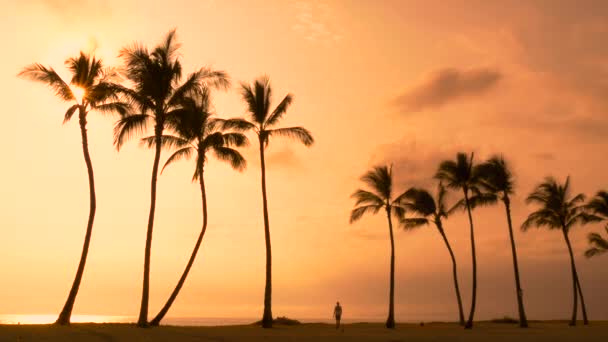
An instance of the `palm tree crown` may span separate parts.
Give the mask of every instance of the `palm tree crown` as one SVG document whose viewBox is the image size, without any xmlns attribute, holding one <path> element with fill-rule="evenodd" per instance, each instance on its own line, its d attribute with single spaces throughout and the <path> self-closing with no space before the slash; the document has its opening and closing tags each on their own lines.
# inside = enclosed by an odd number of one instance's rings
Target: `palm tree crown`
<svg viewBox="0 0 608 342">
<path fill-rule="evenodd" d="M 273 95 L 269 79 L 266 75 L 254 81 L 253 85 L 241 83 L 241 96 L 245 100 L 249 117 L 249 121 L 241 120 L 237 126 L 235 120 L 231 127 L 246 130 L 252 129 L 258 136 L 260 141 L 264 147 L 268 146 L 271 137 L 275 137 L 282 136 L 298 140 L 306 146 L 310 146 L 314 143 L 314 139 L 311 134 L 306 128 L 298 126 L 297 127 L 273 128 L 278 124 L 285 114 L 293 101 L 293 94 L 287 94 L 271 112 L 271 106 Z"/>
<path fill-rule="evenodd" d="M 423 225 L 428 225 L 430 221 L 436 223 L 443 218 L 447 218 L 450 210 L 446 209 L 445 199 L 447 194 L 445 187 L 440 183 L 438 186 L 437 196 L 436 200 L 427 190 L 419 188 L 412 188 L 406 191 L 402 199 L 401 203 L 407 212 L 415 215 L 415 217 L 402 217 L 401 222 L 407 230 L 408 229 L 417 228 Z"/>
<path fill-rule="evenodd" d="M 120 86 L 115 82 L 119 80 L 118 74 L 111 68 L 105 68 L 101 60 L 80 51 L 79 56 L 67 59 L 65 64 L 72 75 L 69 84 L 61 78 L 53 68 L 44 66 L 36 63 L 24 68 L 18 75 L 37 82 L 43 83 L 50 87 L 61 100 L 74 103 L 66 112 L 64 116 L 64 123 L 68 122 L 77 110 L 82 109 L 82 114 L 86 116 L 90 109 L 105 113 L 117 112 L 121 114 L 128 113 L 128 105 L 120 100 L 119 95 Z M 76 94 L 79 89 L 84 94 Z"/>
<path fill-rule="evenodd" d="M 195 171 L 193 175 L 193 181 L 198 180 L 202 175 L 207 159 L 207 153 L 211 152 L 220 160 L 228 162 L 235 169 L 241 171 L 246 167 L 246 160 L 234 147 L 242 147 L 247 146 L 248 140 L 242 133 L 232 132 L 225 132 L 225 128 L 230 127 L 234 124 L 233 120 L 227 120 L 215 117 L 210 105 L 209 89 L 204 89 L 202 93 L 187 97 L 182 102 L 182 108 L 176 112 L 176 117 L 172 126 L 176 135 L 163 135 L 162 144 L 168 148 L 174 147 L 179 148 L 166 160 L 163 170 L 170 164 L 183 158 L 188 158 L 196 151 Z M 154 136 L 142 139 L 144 143 L 149 146 L 154 143 Z"/>
<path fill-rule="evenodd" d="M 578 224 L 584 224 L 590 222 L 597 221 L 600 217 L 586 213 L 584 203 L 586 197 L 581 193 L 571 196 L 570 179 L 568 176 L 564 184 L 559 184 L 555 178 L 551 177 L 547 177 L 543 183 L 539 184 L 531 194 L 526 198 L 526 204 L 534 203 L 540 205 L 539 209 L 531 213 L 521 226 L 524 231 L 532 227 L 545 227 L 549 229 L 563 229 L 567 234 L 572 227 Z"/>
<path fill-rule="evenodd" d="M 406 194 L 402 194 L 393 200 L 392 196 L 393 192 L 392 185 L 392 168 L 387 166 L 376 166 L 361 177 L 360 180 L 366 184 L 370 190 L 358 189 L 350 196 L 356 200 L 355 207 L 351 212 L 350 219 L 350 224 L 358 221 L 364 214 L 369 213 L 376 214 L 380 209 L 384 208 L 389 211 L 398 218 L 402 218 L 405 214 L 404 206 L 401 203 Z"/>
<path fill-rule="evenodd" d="M 587 207 L 588 210 L 599 217 L 603 220 L 608 220 L 608 192 L 604 191 L 599 191 L 588 204 Z M 591 246 L 585 253 L 585 256 L 590 257 L 602 254 L 608 251 L 608 239 L 604 239 L 600 234 L 596 233 L 591 233 L 588 235 L 588 239 Z M 605 227 L 607 234 L 608 232 L 608 223 Z"/>
<path fill-rule="evenodd" d="M 177 53 L 180 46 L 176 41 L 176 33 L 174 29 L 167 35 L 162 43 L 150 51 L 145 47 L 137 43 L 122 49 L 119 56 L 123 58 L 125 66 L 124 71 L 125 77 L 132 83 L 132 88 L 122 88 L 121 92 L 136 109 L 138 113 L 129 113 L 121 118 L 115 126 L 115 146 L 120 149 L 124 142 L 133 135 L 143 133 L 152 120 L 155 124 L 155 134 L 161 134 L 165 124 L 170 123 L 174 116 L 180 109 L 184 96 L 195 93 L 202 93 L 204 87 L 209 86 L 225 88 L 229 86 L 228 76 L 222 71 L 216 71 L 206 68 L 202 68 L 188 75 L 182 83 L 182 66 Z"/>
</svg>

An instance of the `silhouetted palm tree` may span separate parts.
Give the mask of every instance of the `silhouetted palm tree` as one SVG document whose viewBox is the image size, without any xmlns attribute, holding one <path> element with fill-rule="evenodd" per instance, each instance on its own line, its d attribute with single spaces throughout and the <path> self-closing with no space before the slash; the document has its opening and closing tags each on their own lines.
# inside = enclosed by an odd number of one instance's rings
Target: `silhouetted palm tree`
<svg viewBox="0 0 608 342">
<path fill-rule="evenodd" d="M 88 253 L 96 209 L 96 199 L 93 169 L 88 147 L 87 124 L 87 115 L 90 110 L 94 110 L 102 112 L 115 112 L 125 113 L 129 107 L 124 103 L 120 102 L 117 96 L 117 85 L 113 83 L 117 78 L 117 74 L 111 69 L 104 69 L 102 61 L 81 52 L 78 57 L 70 58 L 64 62 L 72 75 L 70 86 L 58 75 L 54 69 L 40 64 L 33 64 L 23 69 L 19 75 L 28 79 L 46 84 L 53 89 L 58 97 L 63 101 L 73 103 L 68 109 L 64 117 L 64 123 L 68 122 L 77 111 L 79 120 L 83 152 L 88 174 L 90 201 L 89 215 L 81 257 L 73 283 L 67 299 L 55 324 L 66 325 L 70 323 L 71 314 L 82 278 Z"/>
<path fill-rule="evenodd" d="M 272 289 L 272 265 L 270 231 L 266 188 L 265 163 L 265 157 L 264 152 L 269 143 L 271 137 L 286 137 L 298 140 L 306 146 L 311 146 L 314 142 L 312 135 L 307 129 L 300 127 L 274 128 L 286 113 L 293 100 L 293 95 L 287 94 L 271 112 L 272 91 L 268 77 L 264 76 L 254 81 L 253 85 L 241 83 L 241 95 L 246 104 L 250 121 L 245 120 L 233 121 L 232 128 L 243 130 L 252 130 L 258 135 L 261 167 L 261 179 L 266 255 L 266 277 L 264 297 L 264 308 L 262 322 L 262 328 L 272 328 L 272 311 L 271 307 Z"/>
<path fill-rule="evenodd" d="M 204 84 L 227 88 L 229 84 L 227 76 L 224 72 L 211 70 L 203 68 L 188 75 L 184 82 L 180 83 L 182 79 L 182 66 L 178 58 L 179 45 L 176 41 L 175 29 L 167 34 L 163 42 L 150 51 L 145 47 L 137 43 L 122 49 L 119 55 L 124 61 L 125 76 L 133 85 L 131 89 L 123 88 L 123 95 L 128 98 L 137 111 L 123 116 L 116 124 L 114 129 L 115 137 L 114 142 L 118 150 L 133 134 L 142 134 L 152 123 L 154 127 L 154 141 L 155 155 L 152 169 L 151 186 L 151 198 L 146 237 L 142 297 L 140 310 L 137 325 L 141 327 L 147 326 L 148 301 L 149 297 L 149 279 L 151 248 L 156 198 L 156 188 L 163 133 L 166 126 L 175 116 L 176 111 L 180 111 L 181 101 L 186 95 L 200 93 Z"/>
<path fill-rule="evenodd" d="M 404 197 L 404 193 L 393 199 L 393 190 L 392 167 L 382 166 L 376 166 L 361 177 L 361 180 L 370 190 L 360 189 L 357 190 L 350 196 L 356 200 L 355 207 L 351 212 L 350 221 L 351 224 L 357 221 L 366 213 L 371 213 L 375 214 L 382 209 L 385 209 L 387 217 L 389 229 L 391 248 L 390 271 L 389 308 L 388 317 L 386 323 L 386 327 L 392 329 L 395 327 L 394 309 L 394 273 L 395 253 L 392 222 L 391 215 L 399 219 L 405 216 L 405 210 L 401 203 Z"/>
<path fill-rule="evenodd" d="M 599 191 L 596 195 L 590 202 L 587 207 L 592 213 L 599 217 L 603 220 L 608 220 L 608 192 L 604 191 Z M 588 258 L 597 255 L 602 254 L 608 251 L 608 240 L 603 238 L 597 233 L 590 233 L 588 236 L 589 242 L 591 246 L 585 253 Z M 607 234 L 608 232 L 608 223 L 605 227 Z"/>
<path fill-rule="evenodd" d="M 182 111 L 177 114 L 174 128 L 176 135 L 164 135 L 161 140 L 164 147 L 177 149 L 168 159 L 163 168 L 176 161 L 196 154 L 195 171 L 192 180 L 199 181 L 202 199 L 202 209 L 203 221 L 202 228 L 186 267 L 174 290 L 165 304 L 150 324 L 154 326 L 158 325 L 168 311 L 183 285 L 196 257 L 206 231 L 208 222 L 207 201 L 204 178 L 204 170 L 208 160 L 208 156 L 211 152 L 216 158 L 229 163 L 235 169 L 241 171 L 245 168 L 246 162 L 242 155 L 232 147 L 240 147 L 248 145 L 247 139 L 242 133 L 226 132 L 225 128 L 230 126 L 230 120 L 225 120 L 215 117 L 211 107 L 209 92 L 205 90 L 202 94 L 185 99 Z M 150 147 L 154 146 L 154 137 L 149 137 L 142 140 Z"/>
<path fill-rule="evenodd" d="M 446 207 L 445 201 L 446 193 L 445 187 L 440 183 L 438 186 L 436 201 L 429 192 L 423 189 L 416 188 L 412 188 L 406 191 L 402 199 L 401 205 L 405 208 L 406 212 L 414 214 L 414 217 L 401 217 L 401 222 L 405 229 L 411 229 L 420 227 L 429 224 L 429 222 L 433 222 L 441 235 L 451 257 L 454 283 L 458 305 L 459 315 L 459 323 L 464 326 L 465 323 L 461 298 L 458 282 L 456 259 L 443 228 L 442 218 L 447 218 L 450 211 Z"/>
<path fill-rule="evenodd" d="M 531 213 L 522 225 L 522 230 L 526 230 L 532 227 L 546 227 L 549 229 L 559 229 L 562 231 L 568 250 L 570 258 L 573 282 L 573 310 L 570 325 L 576 325 L 577 305 L 577 290 L 581 298 L 581 302 L 583 313 L 584 324 L 588 324 L 583 295 L 578 276 L 575 263 L 574 255 L 568 234 L 575 225 L 598 221 L 599 217 L 585 213 L 583 203 L 585 199 L 584 194 L 578 194 L 571 197 L 570 181 L 568 176 L 564 184 L 559 184 L 553 177 L 547 177 L 544 182 L 538 185 L 531 194 L 527 197 L 526 202 L 540 205 L 539 209 Z"/>
<path fill-rule="evenodd" d="M 476 170 L 473 165 L 473 160 L 474 154 L 472 153 L 469 160 L 464 152 L 457 153 L 456 160 L 448 160 L 441 162 L 435 178 L 442 182 L 448 188 L 456 190 L 462 190 L 464 197 L 464 204 L 467 210 L 470 227 L 470 234 L 472 254 L 473 277 L 472 292 L 472 302 L 470 312 L 465 328 L 469 329 L 473 327 L 473 322 L 476 302 L 477 280 L 477 267 L 473 221 L 471 213 L 472 204 L 470 202 L 470 196 L 480 193 L 478 186 L 478 179 Z"/>
<path fill-rule="evenodd" d="M 517 255 L 512 225 L 510 203 L 510 197 L 514 192 L 514 182 L 512 173 L 509 166 L 502 156 L 494 156 L 478 167 L 480 180 L 480 185 L 503 202 L 505 207 L 512 253 L 518 307 L 520 327 L 524 328 L 528 326 L 523 300 L 523 291 L 520 284 L 520 279 Z"/>
</svg>

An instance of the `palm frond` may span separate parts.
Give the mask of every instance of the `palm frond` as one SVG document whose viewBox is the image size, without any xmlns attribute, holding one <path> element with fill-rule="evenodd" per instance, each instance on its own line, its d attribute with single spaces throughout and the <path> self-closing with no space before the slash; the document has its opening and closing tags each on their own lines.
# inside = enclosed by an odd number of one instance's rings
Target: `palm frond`
<svg viewBox="0 0 608 342">
<path fill-rule="evenodd" d="M 293 94 L 289 94 L 285 96 L 285 97 L 274 110 L 271 114 L 266 121 L 266 125 L 269 127 L 278 123 L 285 113 L 293 101 Z"/>
<path fill-rule="evenodd" d="M 189 141 L 180 137 L 169 135 L 161 135 L 161 147 L 168 150 L 171 149 L 184 147 L 188 145 Z M 153 148 L 156 143 L 156 136 L 149 136 L 141 139 L 140 145 L 144 146 L 148 148 Z"/>
<path fill-rule="evenodd" d="M 229 163 L 233 169 L 240 171 L 244 170 L 246 167 L 246 161 L 244 157 L 237 151 L 231 148 L 227 147 L 213 147 L 213 151 L 216 157 L 220 160 L 225 161 Z"/>
<path fill-rule="evenodd" d="M 189 159 L 192 154 L 195 148 L 191 147 L 185 147 L 180 149 L 179 149 L 172 154 L 167 160 L 161 170 L 161 174 L 167 166 L 171 164 L 184 158 Z"/>
<path fill-rule="evenodd" d="M 608 252 L 608 240 L 604 239 L 602 236 L 597 233 L 590 233 L 588 236 L 588 240 L 591 247 L 585 252 L 585 256 L 589 258 L 603 253 Z"/>
<path fill-rule="evenodd" d="M 76 105 L 73 105 L 66 111 L 63 122 L 64 124 L 68 122 L 72 117 L 75 112 L 80 108 L 80 105 L 78 104 L 74 104 Z"/>
<path fill-rule="evenodd" d="M 49 68 L 37 63 L 24 68 L 18 75 L 20 77 L 45 84 L 55 91 L 56 96 L 65 101 L 75 101 L 75 98 L 69 86 L 56 72 L 53 68 Z"/>
<path fill-rule="evenodd" d="M 311 134 L 308 130 L 302 127 L 289 127 L 285 128 L 280 128 L 276 129 L 268 130 L 269 136 L 279 136 L 291 138 L 297 140 L 301 142 L 306 146 L 310 146 L 314 143 L 314 139 Z"/>
<path fill-rule="evenodd" d="M 362 204 L 369 205 L 383 206 L 384 202 L 380 197 L 373 193 L 362 189 L 357 189 L 351 196 L 351 198 L 357 199 L 356 200 L 355 206 L 358 206 Z"/>
<path fill-rule="evenodd" d="M 382 207 L 383 206 L 371 205 L 364 205 L 366 206 L 362 206 L 354 208 L 351 212 L 350 219 L 349 221 L 351 224 L 357 221 L 364 215 L 368 213 L 376 214 Z"/>
<path fill-rule="evenodd" d="M 135 114 L 122 117 L 118 120 L 114 127 L 114 144 L 118 151 L 126 141 L 135 135 L 139 135 L 143 133 L 147 128 L 150 120 L 150 116 L 146 114 Z"/>
<path fill-rule="evenodd" d="M 102 113 L 107 114 L 117 113 L 122 116 L 126 116 L 130 111 L 130 107 L 127 103 L 121 102 L 111 102 L 109 103 L 105 103 L 97 105 L 95 104 L 92 105 L 91 108 Z"/>
<path fill-rule="evenodd" d="M 406 208 L 407 210 L 424 217 L 431 215 L 435 213 L 437 209 L 435 201 L 432 196 L 429 192 L 423 189 L 419 188 L 411 188 L 395 199 L 395 200 Z"/>
<path fill-rule="evenodd" d="M 386 166 L 375 166 L 369 171 L 361 177 L 361 181 L 362 181 L 385 201 L 391 200 L 392 192 L 392 172 L 390 167 Z"/>
<path fill-rule="evenodd" d="M 232 118 L 228 119 L 222 120 L 221 125 L 221 129 L 224 130 L 233 130 L 241 132 L 243 132 L 251 130 L 256 130 L 256 125 L 244 119 L 238 118 Z"/>
<path fill-rule="evenodd" d="M 608 219 L 608 191 L 599 191 L 590 201 L 587 205 L 587 209 L 594 213 L 602 216 Z"/>
<path fill-rule="evenodd" d="M 236 132 L 230 132 L 228 133 L 223 133 L 223 137 L 224 143 L 227 147 L 245 147 L 249 145 L 249 141 L 248 139 L 244 134 Z"/>
<path fill-rule="evenodd" d="M 418 228 L 429 224 L 429 220 L 426 218 L 407 218 L 407 217 L 400 220 L 400 223 L 404 229 L 409 230 L 416 228 Z"/>
</svg>

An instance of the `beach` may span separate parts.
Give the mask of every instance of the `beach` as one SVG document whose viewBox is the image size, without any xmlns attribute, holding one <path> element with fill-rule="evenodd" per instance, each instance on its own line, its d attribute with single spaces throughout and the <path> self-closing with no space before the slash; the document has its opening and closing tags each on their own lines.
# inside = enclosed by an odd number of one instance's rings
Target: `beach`
<svg viewBox="0 0 608 342">
<path fill-rule="evenodd" d="M 454 323 L 429 323 L 422 326 L 418 324 L 398 324 L 396 330 L 389 330 L 379 323 L 360 323 L 344 325 L 344 330 L 336 330 L 332 324 L 303 324 L 295 326 L 277 326 L 272 329 L 263 329 L 257 326 L 247 325 L 204 327 L 163 326 L 155 328 L 142 329 L 129 324 L 74 324 L 68 327 L 48 325 L 0 325 L 0 341 L 147 341 L 151 342 L 160 341 L 409 341 L 465 341 L 469 342 L 482 341 L 516 341 L 520 342 L 535 341 L 605 341 L 608 336 L 608 321 L 593 322 L 588 326 L 569 327 L 566 322 L 533 322 L 529 329 L 520 329 L 517 325 L 485 322 L 477 323 L 473 330 L 466 330 Z"/>
</svg>

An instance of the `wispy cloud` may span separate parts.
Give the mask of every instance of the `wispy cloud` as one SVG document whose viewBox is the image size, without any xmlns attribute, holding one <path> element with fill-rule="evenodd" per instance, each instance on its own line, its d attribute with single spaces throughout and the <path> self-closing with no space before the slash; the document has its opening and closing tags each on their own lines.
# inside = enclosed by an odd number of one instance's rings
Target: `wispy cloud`
<svg viewBox="0 0 608 342">
<path fill-rule="evenodd" d="M 332 21 L 333 13 L 332 7 L 327 3 L 323 1 L 310 1 L 300 0 L 293 3 L 295 11 L 295 23 L 292 27 L 292 29 L 303 36 L 307 40 L 313 42 L 323 43 L 328 45 L 338 43 L 343 37 L 343 30 L 335 25 Z"/>
<path fill-rule="evenodd" d="M 409 89 L 395 99 L 395 103 L 407 112 L 415 112 L 427 109 L 440 107 L 450 102 L 466 97 L 478 95 L 485 93 L 497 84 L 503 76 L 498 69 L 490 68 L 477 68 L 461 70 L 454 68 L 446 68 L 434 72 L 427 76 L 423 81 Z"/>
</svg>

